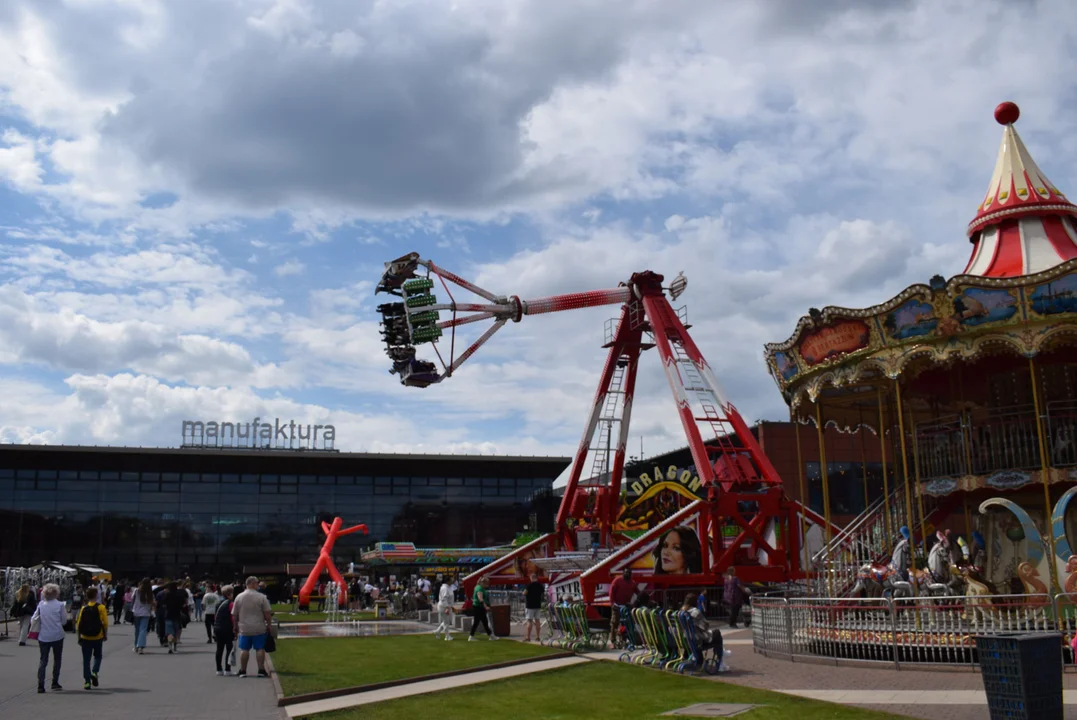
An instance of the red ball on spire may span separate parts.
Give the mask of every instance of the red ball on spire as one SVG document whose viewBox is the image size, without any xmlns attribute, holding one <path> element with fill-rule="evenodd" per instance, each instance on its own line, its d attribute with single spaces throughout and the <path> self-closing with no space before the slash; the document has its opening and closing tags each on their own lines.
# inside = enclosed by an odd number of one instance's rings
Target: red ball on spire
<svg viewBox="0 0 1077 720">
<path fill-rule="evenodd" d="M 1013 102 L 1007 101 L 998 105 L 994 112 L 994 116 L 997 122 L 1002 125 L 1007 125 L 1015 123 L 1018 119 L 1020 115 L 1019 107 Z"/>
</svg>

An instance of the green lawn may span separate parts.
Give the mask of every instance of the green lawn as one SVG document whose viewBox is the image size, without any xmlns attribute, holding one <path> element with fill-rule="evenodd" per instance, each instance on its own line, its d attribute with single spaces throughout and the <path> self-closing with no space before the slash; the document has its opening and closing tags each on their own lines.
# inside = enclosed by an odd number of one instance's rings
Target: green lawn
<svg viewBox="0 0 1077 720">
<path fill-rule="evenodd" d="M 364 685 L 492 664 L 562 651 L 509 640 L 491 641 L 484 639 L 469 643 L 461 632 L 452 643 L 437 639 L 431 634 L 358 638 L 313 638 L 280 640 L 272 660 L 285 694 L 292 695 Z"/>
<path fill-rule="evenodd" d="M 413 720 L 420 717 L 457 718 L 510 718 L 514 720 L 593 720 L 597 718 L 613 718 L 617 720 L 661 720 L 662 713 L 701 702 L 751 703 L 765 706 L 737 716 L 737 720 L 875 720 L 895 719 L 899 716 L 826 703 L 615 662 L 594 661 L 586 664 L 496 682 L 357 707 L 353 709 L 311 716 L 313 720 Z"/>
</svg>

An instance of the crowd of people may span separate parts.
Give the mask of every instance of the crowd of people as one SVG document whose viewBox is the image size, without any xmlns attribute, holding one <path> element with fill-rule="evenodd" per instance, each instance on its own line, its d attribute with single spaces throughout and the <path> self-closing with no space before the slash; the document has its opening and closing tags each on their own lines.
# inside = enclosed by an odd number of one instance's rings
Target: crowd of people
<svg viewBox="0 0 1077 720">
<path fill-rule="evenodd" d="M 216 675 L 231 675 L 233 665 L 239 666 L 235 676 L 246 677 L 251 651 L 255 654 L 258 677 L 268 677 L 265 665 L 265 652 L 273 645 L 271 604 L 265 593 L 265 585 L 253 576 L 247 578 L 241 591 L 231 584 L 221 586 L 210 582 L 192 583 L 190 579 L 171 580 L 143 578 L 138 584 L 125 582 L 113 585 L 106 581 L 95 581 L 86 587 L 76 583 L 69 599 L 61 599 L 60 587 L 53 582 L 37 588 L 25 583 L 17 591 L 9 614 L 19 622 L 19 647 L 36 640 L 39 649 L 38 692 L 45 693 L 50 657 L 52 662 L 51 690 L 59 692 L 64 643 L 67 633 L 73 633 L 82 652 L 84 688 L 88 690 L 99 686 L 104 644 L 107 640 L 111 617 L 112 626 L 128 623 L 134 626 L 132 652 L 142 655 L 147 651 L 148 638 L 153 634 L 169 655 L 178 653 L 181 641 L 191 623 L 204 625 L 207 645 L 216 643 Z"/>
</svg>

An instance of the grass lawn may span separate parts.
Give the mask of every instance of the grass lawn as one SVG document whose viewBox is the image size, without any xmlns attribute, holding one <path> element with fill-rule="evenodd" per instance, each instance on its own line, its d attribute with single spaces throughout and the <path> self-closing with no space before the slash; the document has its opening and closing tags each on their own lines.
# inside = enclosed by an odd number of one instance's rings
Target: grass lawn
<svg viewBox="0 0 1077 720">
<path fill-rule="evenodd" d="M 620 663 L 594 661 L 586 664 L 495 682 L 315 715 L 312 720 L 409 720 L 432 715 L 441 718 L 510 718 L 514 720 L 593 720 L 597 718 L 612 718 L 618 720 L 660 720 L 662 713 L 701 702 L 748 703 L 766 705 L 735 717 L 739 720 L 877 720 L 893 719 L 899 716 L 826 703 Z"/>
<path fill-rule="evenodd" d="M 494 642 L 485 640 L 468 643 L 464 634 L 458 634 L 452 643 L 437 639 L 431 634 L 356 638 L 327 638 L 287 639 L 278 641 L 273 663 L 285 694 L 291 695 L 370 684 L 480 666 L 562 651 L 508 640 Z"/>
</svg>

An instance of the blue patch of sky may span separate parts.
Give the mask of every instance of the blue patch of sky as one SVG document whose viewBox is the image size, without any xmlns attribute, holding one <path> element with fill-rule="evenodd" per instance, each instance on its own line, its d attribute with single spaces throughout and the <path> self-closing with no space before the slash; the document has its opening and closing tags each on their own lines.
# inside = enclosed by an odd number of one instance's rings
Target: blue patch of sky
<svg viewBox="0 0 1077 720">
<path fill-rule="evenodd" d="M 149 194 L 142 199 L 139 203 L 142 208 L 157 209 L 164 209 L 172 206 L 178 201 L 179 197 L 176 193 L 164 191 Z"/>
</svg>

